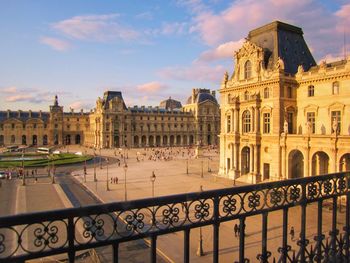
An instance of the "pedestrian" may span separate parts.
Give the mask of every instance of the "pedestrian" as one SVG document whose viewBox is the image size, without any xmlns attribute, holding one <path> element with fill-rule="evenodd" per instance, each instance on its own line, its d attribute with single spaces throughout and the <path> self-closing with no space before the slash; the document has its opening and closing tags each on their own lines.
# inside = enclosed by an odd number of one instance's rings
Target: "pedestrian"
<svg viewBox="0 0 350 263">
<path fill-rule="evenodd" d="M 295 233 L 293 225 L 290 230 L 290 232 L 291 240 L 294 241 Z"/>
<path fill-rule="evenodd" d="M 238 233 L 239 229 L 238 231 L 238 226 L 236 223 L 234 226 L 234 233 L 236 238 Z"/>
<path fill-rule="evenodd" d="M 111 178 L 110 181 L 111 184 L 113 184 L 113 178 Z"/>
</svg>

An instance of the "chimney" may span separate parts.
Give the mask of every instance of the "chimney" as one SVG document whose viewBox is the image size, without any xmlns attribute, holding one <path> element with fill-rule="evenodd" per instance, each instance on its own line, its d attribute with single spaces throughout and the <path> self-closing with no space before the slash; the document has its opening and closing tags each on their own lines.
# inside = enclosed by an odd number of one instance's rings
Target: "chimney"
<svg viewBox="0 0 350 263">
<path fill-rule="evenodd" d="M 21 116 L 21 110 L 18 110 L 18 118 L 22 117 Z"/>
<path fill-rule="evenodd" d="M 39 118 L 42 118 L 42 110 L 40 110 L 39 113 Z"/>
<path fill-rule="evenodd" d="M 80 112 L 81 112 L 81 113 L 82 115 L 84 111 L 83 110 L 82 108 Z"/>
<path fill-rule="evenodd" d="M 195 89 L 192 89 L 192 99 L 191 103 L 193 104 L 195 100 Z"/>
<path fill-rule="evenodd" d="M 8 108 L 7 113 L 7 118 L 10 118 L 10 112 L 11 112 Z"/>
<path fill-rule="evenodd" d="M 215 98 L 216 96 L 216 91 L 214 90 L 211 92 L 213 97 Z"/>
<path fill-rule="evenodd" d="M 32 112 L 33 111 L 29 110 L 29 118 L 33 117 L 32 116 Z"/>
</svg>

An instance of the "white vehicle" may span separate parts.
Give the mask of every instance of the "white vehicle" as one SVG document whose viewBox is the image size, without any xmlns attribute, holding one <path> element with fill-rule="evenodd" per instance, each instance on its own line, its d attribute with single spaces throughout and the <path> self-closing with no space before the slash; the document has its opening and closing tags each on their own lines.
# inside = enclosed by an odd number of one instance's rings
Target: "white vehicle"
<svg viewBox="0 0 350 263">
<path fill-rule="evenodd" d="M 37 148 L 37 150 L 38 153 L 43 153 L 50 154 L 51 153 L 51 149 L 49 148 L 44 147 L 41 147 Z"/>
</svg>

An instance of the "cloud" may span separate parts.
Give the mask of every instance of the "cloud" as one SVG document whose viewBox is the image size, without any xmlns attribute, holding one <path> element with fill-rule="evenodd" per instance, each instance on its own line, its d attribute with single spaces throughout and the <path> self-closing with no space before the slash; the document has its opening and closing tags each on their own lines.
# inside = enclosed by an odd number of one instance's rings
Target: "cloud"
<svg viewBox="0 0 350 263">
<path fill-rule="evenodd" d="M 41 37 L 40 40 L 40 42 L 44 44 L 49 46 L 55 50 L 60 51 L 66 51 L 70 49 L 71 48 L 71 44 L 68 41 L 56 38 L 50 37 Z"/>
<path fill-rule="evenodd" d="M 317 0 L 262 0 L 258 1 L 248 0 L 232 1 L 224 10 L 216 11 L 206 2 L 199 0 L 186 1 L 184 0 L 178 0 L 179 4 L 186 7 L 193 16 L 190 25 L 190 32 L 198 34 L 200 41 L 212 47 L 219 46 L 224 43 L 235 42 L 247 36 L 248 32 L 253 29 L 276 20 L 287 22 L 303 28 L 305 38 L 310 46 L 315 50 L 314 55 L 316 59 L 333 52 L 341 47 L 344 29 L 344 25 L 350 24 L 350 4 L 344 2 L 344 4 L 338 3 L 340 6 L 338 11 L 331 10 Z M 205 57 L 214 58 L 220 55 L 216 51 L 216 54 L 211 53 L 202 55 Z M 345 31 L 350 32 L 350 27 L 348 25 Z"/>
<path fill-rule="evenodd" d="M 87 41 L 107 42 L 111 41 L 122 40 L 128 41 L 137 39 L 140 34 L 135 30 L 129 27 L 121 25 L 117 20 L 120 14 L 107 14 L 103 15 L 90 15 L 76 16 L 53 24 L 52 27 L 54 29 L 66 36 L 75 39 Z"/>
<path fill-rule="evenodd" d="M 27 102 L 36 104 L 40 104 L 40 103 L 53 101 L 53 97 L 55 94 L 51 92 L 43 91 L 39 89 L 29 89 L 31 88 L 20 89 L 15 86 L 12 86 L 8 87 L 2 88 L 1 87 L 0 92 L 8 95 L 3 96 L 5 102 L 15 103 L 18 102 Z"/>
<path fill-rule="evenodd" d="M 226 70 L 222 65 L 210 65 L 206 63 L 197 62 L 193 62 L 190 66 L 178 66 L 168 67 L 160 70 L 158 73 L 162 78 L 169 79 L 191 81 L 201 81 L 214 83 L 218 83 Z"/>
<path fill-rule="evenodd" d="M 173 23 L 167 22 L 163 22 L 159 28 L 153 29 L 148 29 L 143 32 L 147 35 L 154 36 L 164 35 L 166 36 L 181 35 L 189 33 L 189 24 L 186 22 L 171 22 Z"/>
<path fill-rule="evenodd" d="M 168 88 L 166 85 L 155 81 L 154 81 L 152 82 L 151 82 L 139 85 L 136 87 L 138 91 L 143 92 L 152 93 L 156 93 L 156 92 L 164 90 Z"/>
<path fill-rule="evenodd" d="M 70 104 L 69 107 L 70 108 L 76 110 L 84 109 L 85 110 L 89 110 L 93 108 L 94 106 L 94 104 L 92 103 L 80 100 L 79 101 L 75 101 Z"/>
<path fill-rule="evenodd" d="M 135 17 L 136 19 L 147 20 L 152 20 L 153 18 L 153 14 L 150 12 L 142 12 L 144 13 L 137 14 Z"/>
<path fill-rule="evenodd" d="M 221 59 L 233 58 L 234 52 L 235 51 L 239 49 L 243 45 L 244 41 L 244 39 L 239 39 L 241 40 L 227 42 L 220 45 L 213 49 L 204 52 L 200 55 L 199 60 L 208 61 L 220 60 Z"/>
</svg>

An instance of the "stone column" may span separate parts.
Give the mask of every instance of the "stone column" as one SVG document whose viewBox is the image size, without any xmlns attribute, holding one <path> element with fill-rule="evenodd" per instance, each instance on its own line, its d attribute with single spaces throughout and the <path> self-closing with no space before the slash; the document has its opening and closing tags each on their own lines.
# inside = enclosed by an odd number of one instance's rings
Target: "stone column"
<svg viewBox="0 0 350 263">
<path fill-rule="evenodd" d="M 281 146 L 281 166 L 282 166 L 280 179 L 287 179 L 288 175 L 286 173 L 287 168 L 286 165 L 286 148 L 285 146 Z"/>
<path fill-rule="evenodd" d="M 254 165 L 253 159 L 254 153 L 254 146 L 252 145 L 250 145 L 249 161 L 249 171 L 250 173 L 254 173 L 254 169 L 253 165 Z"/>
<path fill-rule="evenodd" d="M 239 133 L 239 110 L 237 108 L 233 111 L 235 112 L 234 116 L 235 114 L 234 120 L 235 118 L 235 124 L 234 131 L 237 133 Z"/>
<path fill-rule="evenodd" d="M 259 131 L 259 126 L 260 120 L 259 111 L 260 113 L 258 106 L 255 110 L 255 132 L 258 133 Z"/>
<path fill-rule="evenodd" d="M 260 174 L 258 168 L 259 168 L 259 164 L 258 161 L 259 160 L 258 156 L 259 158 L 258 153 L 259 153 L 258 150 L 258 145 L 254 145 L 254 172 L 256 175 Z"/>
<path fill-rule="evenodd" d="M 308 146 L 306 149 L 306 157 L 304 163 L 304 177 L 309 177 L 310 175 L 310 149 Z"/>
</svg>

